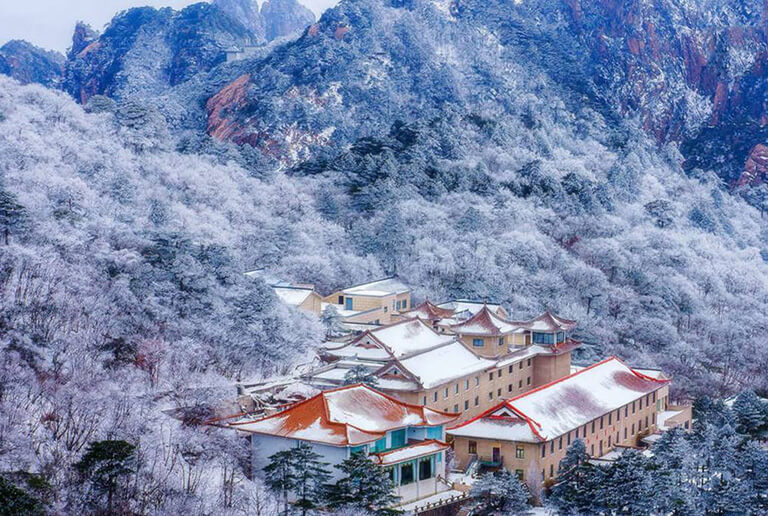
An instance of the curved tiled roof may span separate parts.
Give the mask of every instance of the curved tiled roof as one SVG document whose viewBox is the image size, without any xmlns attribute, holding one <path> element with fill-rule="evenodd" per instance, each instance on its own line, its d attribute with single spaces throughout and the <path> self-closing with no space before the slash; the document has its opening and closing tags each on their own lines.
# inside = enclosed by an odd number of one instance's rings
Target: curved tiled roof
<svg viewBox="0 0 768 516">
<path fill-rule="evenodd" d="M 417 318 L 432 321 L 440 320 L 452 317 L 454 314 L 454 310 L 447 308 L 441 308 L 435 305 L 428 300 L 425 301 L 425 302 L 410 310 L 401 314 L 402 317 L 409 318 Z"/>
<path fill-rule="evenodd" d="M 420 406 L 404 403 L 362 384 L 357 384 L 325 391 L 304 401 L 294 404 L 282 412 L 254 421 L 242 422 L 230 424 L 236 429 L 252 433 L 263 434 L 316 442 L 337 446 L 356 446 L 381 439 L 387 431 L 412 426 L 436 426 L 454 422 L 460 415 L 441 412 Z"/>
<path fill-rule="evenodd" d="M 466 321 L 450 326 L 450 329 L 457 334 L 478 335 L 501 335 L 523 330 L 527 328 L 523 324 L 510 322 L 493 313 L 487 306 L 483 306 L 483 308 Z"/>
</svg>

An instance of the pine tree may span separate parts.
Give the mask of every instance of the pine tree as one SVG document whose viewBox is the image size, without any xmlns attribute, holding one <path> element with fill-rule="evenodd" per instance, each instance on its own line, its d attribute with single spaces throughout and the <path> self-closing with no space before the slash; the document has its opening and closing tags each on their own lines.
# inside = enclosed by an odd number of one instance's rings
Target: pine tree
<svg viewBox="0 0 768 516">
<path fill-rule="evenodd" d="M 606 467 L 601 490 L 601 497 L 602 505 L 610 509 L 613 514 L 650 515 L 654 510 L 654 487 L 648 462 L 642 455 L 635 451 L 626 451 L 615 461 Z"/>
<path fill-rule="evenodd" d="M 736 398 L 733 405 L 733 411 L 736 417 L 737 423 L 737 430 L 742 433 L 755 436 L 766 427 L 766 414 L 764 404 L 756 394 L 751 390 L 744 390 Z"/>
<path fill-rule="evenodd" d="M 750 485 L 750 499 L 747 505 L 759 513 L 768 513 L 768 451 L 764 450 L 756 441 L 750 441 L 745 444 L 738 457 L 738 465 L 741 480 Z"/>
<path fill-rule="evenodd" d="M 566 515 L 571 514 L 587 514 L 599 512 L 599 492 L 601 483 L 602 471 L 589 462 L 589 456 L 586 452 L 586 448 L 582 440 L 578 439 L 567 448 L 566 455 L 559 465 L 557 482 L 552 489 L 549 500 L 558 510 L 560 514 Z"/>
<path fill-rule="evenodd" d="M 263 470 L 265 474 L 265 484 L 271 489 L 279 493 L 283 500 L 284 512 L 287 516 L 289 508 L 288 496 L 295 486 L 296 480 L 294 473 L 292 454 L 292 450 L 288 449 L 276 453 L 268 457 L 269 463 Z"/>
<path fill-rule="evenodd" d="M 322 311 L 321 320 L 326 329 L 326 337 L 336 337 L 343 333 L 343 329 L 341 323 L 342 319 L 335 305 L 330 304 Z"/>
<path fill-rule="evenodd" d="M 364 453 L 355 453 L 336 467 L 346 475 L 330 488 L 329 497 L 330 505 L 335 508 L 358 508 L 379 515 L 395 514 L 399 512 L 389 508 L 399 499 L 393 493 L 394 485 L 386 472 L 377 466 Z"/>
<path fill-rule="evenodd" d="M 493 514 L 499 511 L 506 514 L 524 514 L 528 507 L 528 501 L 530 495 L 526 488 L 515 475 L 505 470 L 495 473 L 488 472 L 481 477 L 472 485 L 471 496 L 481 501 L 482 506 L 478 514 Z"/>
<path fill-rule="evenodd" d="M 295 505 L 301 509 L 302 515 L 306 515 L 308 509 L 316 508 L 323 500 L 325 495 L 325 487 L 330 477 L 329 471 L 325 468 L 328 464 L 320 461 L 321 456 L 312 450 L 309 444 L 303 442 L 293 449 L 291 458 L 293 470 L 293 490 L 297 497 Z"/>
<path fill-rule="evenodd" d="M 737 457 L 740 453 L 739 448 L 741 440 L 730 425 L 726 424 L 716 431 L 715 445 L 712 449 L 709 473 L 706 486 L 704 490 L 704 498 L 708 512 L 712 514 L 743 514 L 751 495 L 751 484 L 742 481 L 738 466 Z"/>
<path fill-rule="evenodd" d="M 75 468 L 89 485 L 93 494 L 92 504 L 97 507 L 97 513 L 105 509 L 108 514 L 125 511 L 121 508 L 116 506 L 115 499 L 125 501 L 131 498 L 128 492 L 129 482 L 128 478 L 135 470 L 136 455 L 135 457 L 136 446 L 123 440 L 105 440 L 90 443 L 85 453 L 79 462 L 75 464 Z M 103 499 L 106 495 L 106 507 L 103 507 Z"/>
<path fill-rule="evenodd" d="M 344 377 L 344 385 L 350 385 L 362 383 L 375 388 L 378 383 L 378 379 L 369 369 L 362 365 L 355 365 L 347 371 Z"/>
<path fill-rule="evenodd" d="M 17 234 L 22 232 L 26 226 L 27 222 L 27 213 L 25 208 L 19 203 L 14 195 L 0 187 L 0 232 L 2 232 L 2 238 L 5 245 L 9 244 L 11 234 Z"/>
</svg>

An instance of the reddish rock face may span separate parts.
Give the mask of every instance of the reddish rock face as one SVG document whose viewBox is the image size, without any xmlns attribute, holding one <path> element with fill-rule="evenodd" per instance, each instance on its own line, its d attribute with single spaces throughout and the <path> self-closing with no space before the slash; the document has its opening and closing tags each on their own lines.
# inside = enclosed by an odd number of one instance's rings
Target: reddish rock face
<svg viewBox="0 0 768 516">
<path fill-rule="evenodd" d="M 752 149 L 747 159 L 742 173 L 737 183 L 737 186 L 749 185 L 754 186 L 764 183 L 768 177 L 768 146 L 761 144 L 757 144 Z"/>
<path fill-rule="evenodd" d="M 229 111 L 236 110 L 244 106 L 247 98 L 247 88 L 250 81 L 250 74 L 245 74 L 226 86 L 207 101 L 206 106 L 208 117 L 207 131 L 209 135 L 218 140 L 224 140 L 231 137 L 241 130 L 239 124 L 232 118 L 228 118 Z"/>
</svg>

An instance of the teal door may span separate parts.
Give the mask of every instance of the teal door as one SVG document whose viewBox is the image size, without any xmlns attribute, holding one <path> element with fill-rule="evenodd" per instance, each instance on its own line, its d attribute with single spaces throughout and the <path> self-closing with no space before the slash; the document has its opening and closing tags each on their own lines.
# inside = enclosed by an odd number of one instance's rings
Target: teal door
<svg viewBox="0 0 768 516">
<path fill-rule="evenodd" d="M 346 298 L 345 299 L 345 309 L 348 310 L 352 310 L 353 308 L 353 299 L 348 297 Z"/>
</svg>

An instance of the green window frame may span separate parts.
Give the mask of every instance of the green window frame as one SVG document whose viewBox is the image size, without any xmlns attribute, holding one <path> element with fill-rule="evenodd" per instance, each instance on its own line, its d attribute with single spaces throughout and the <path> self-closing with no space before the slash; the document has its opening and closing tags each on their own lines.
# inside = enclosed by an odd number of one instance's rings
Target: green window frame
<svg viewBox="0 0 768 516">
<path fill-rule="evenodd" d="M 396 430 L 391 432 L 390 436 L 390 440 L 391 444 L 390 448 L 396 448 L 404 446 L 406 443 L 406 429 Z"/>
</svg>

